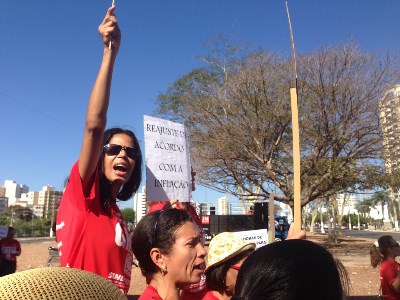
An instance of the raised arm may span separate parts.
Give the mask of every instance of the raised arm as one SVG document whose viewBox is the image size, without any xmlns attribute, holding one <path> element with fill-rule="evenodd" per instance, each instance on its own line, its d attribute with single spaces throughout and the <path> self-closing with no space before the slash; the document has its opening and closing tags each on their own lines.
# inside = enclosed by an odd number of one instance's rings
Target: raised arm
<svg viewBox="0 0 400 300">
<path fill-rule="evenodd" d="M 114 12 L 115 6 L 109 8 L 106 15 L 98 29 L 104 46 L 102 62 L 95 82 L 90 96 L 87 111 L 82 147 L 79 159 L 79 172 L 83 183 L 84 191 L 88 194 L 88 184 L 96 168 L 101 150 L 100 148 L 106 125 L 113 69 L 115 60 L 117 56 L 121 39 L 121 35 Z M 109 49 L 109 41 L 112 41 L 111 49 Z"/>
</svg>

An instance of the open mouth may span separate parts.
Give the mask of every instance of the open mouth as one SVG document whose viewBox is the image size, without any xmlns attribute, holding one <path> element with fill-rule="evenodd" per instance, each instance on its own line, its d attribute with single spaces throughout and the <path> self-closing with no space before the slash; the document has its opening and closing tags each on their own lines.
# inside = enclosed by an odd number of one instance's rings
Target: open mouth
<svg viewBox="0 0 400 300">
<path fill-rule="evenodd" d="M 113 167 L 115 171 L 119 174 L 125 174 L 127 171 L 127 167 L 121 164 L 118 164 Z"/>
<path fill-rule="evenodd" d="M 195 264 L 194 269 L 202 271 L 206 270 L 205 269 L 205 263 L 201 263 L 201 264 L 196 265 Z"/>
</svg>

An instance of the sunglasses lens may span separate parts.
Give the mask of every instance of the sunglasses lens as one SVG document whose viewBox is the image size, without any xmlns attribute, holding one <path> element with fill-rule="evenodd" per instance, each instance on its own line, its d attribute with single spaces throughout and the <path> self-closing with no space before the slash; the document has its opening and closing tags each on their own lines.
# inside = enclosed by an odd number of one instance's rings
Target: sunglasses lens
<svg viewBox="0 0 400 300">
<path fill-rule="evenodd" d="M 126 153 L 129 158 L 134 159 L 136 158 L 136 153 L 135 149 L 127 147 L 125 149 Z"/>
<path fill-rule="evenodd" d="M 119 154 L 122 148 L 122 146 L 118 145 L 110 144 L 108 144 L 104 146 L 104 150 L 106 154 L 112 155 L 116 155 Z"/>
<path fill-rule="evenodd" d="M 109 155 L 118 155 L 121 151 L 123 148 L 125 151 L 127 156 L 132 159 L 136 159 L 139 155 L 134 148 L 126 147 L 120 146 L 122 145 L 112 144 L 108 144 L 104 146 L 104 152 Z"/>
</svg>

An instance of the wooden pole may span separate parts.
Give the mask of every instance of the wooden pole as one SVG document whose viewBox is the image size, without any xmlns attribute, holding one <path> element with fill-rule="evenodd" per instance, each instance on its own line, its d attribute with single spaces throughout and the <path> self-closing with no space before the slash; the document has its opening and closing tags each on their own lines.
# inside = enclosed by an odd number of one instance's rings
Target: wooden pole
<svg viewBox="0 0 400 300">
<path fill-rule="evenodd" d="M 297 96 L 297 91 L 294 87 L 290 89 L 291 99 L 292 118 L 293 144 L 293 162 L 294 178 L 293 183 L 294 187 L 294 230 L 301 230 L 301 193 L 300 170 L 300 154 L 299 131 L 298 115 Z"/>
<path fill-rule="evenodd" d="M 269 224 L 268 239 L 268 243 L 271 243 L 275 241 L 275 223 L 274 200 L 274 193 L 270 193 L 269 196 L 268 213 L 269 211 Z"/>
<path fill-rule="evenodd" d="M 289 11 L 287 0 L 286 2 L 286 10 L 288 18 L 289 27 L 291 43 L 291 49 L 293 66 L 294 78 L 294 87 L 290 88 L 291 103 L 292 123 L 293 145 L 293 169 L 294 177 L 293 182 L 294 212 L 294 230 L 301 230 L 301 193 L 300 170 L 300 150 L 299 133 L 298 110 L 297 83 L 297 65 L 295 53 L 295 48 L 293 35 Z"/>
</svg>

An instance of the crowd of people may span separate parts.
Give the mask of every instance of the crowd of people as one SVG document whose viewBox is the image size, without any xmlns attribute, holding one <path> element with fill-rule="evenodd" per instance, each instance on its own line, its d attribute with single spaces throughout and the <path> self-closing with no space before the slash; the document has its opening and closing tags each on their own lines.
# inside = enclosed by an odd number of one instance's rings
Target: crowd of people
<svg viewBox="0 0 400 300">
<path fill-rule="evenodd" d="M 305 239 L 305 232 L 290 229 L 287 240 L 266 245 L 257 249 L 255 243 L 248 243 L 233 233 L 228 232 L 220 233 L 212 239 L 206 252 L 199 218 L 190 203 L 181 203 L 175 200 L 156 203 L 151 206 L 148 214 L 141 219 L 132 233 L 128 231 L 125 221 L 116 203 L 117 199 L 126 201 L 137 191 L 141 183 L 142 165 L 142 156 L 138 140 L 132 131 L 120 128 L 106 128 L 113 70 L 121 42 L 121 33 L 113 7 L 109 8 L 99 27 L 103 48 L 102 61 L 88 103 L 84 133 L 79 158 L 72 167 L 67 185 L 57 214 L 56 231 L 61 266 L 75 268 L 96 273 L 113 283 L 126 295 L 130 286 L 132 264 L 134 256 L 148 285 L 139 299 L 143 300 L 154 299 L 206 299 L 277 299 L 286 300 L 315 299 L 342 300 L 349 290 L 349 281 L 345 269 L 326 249 Z M 400 285 L 399 265 L 393 259 L 400 254 L 399 244 L 391 237 L 381 237 L 371 252 L 371 262 L 375 268 L 381 262 L 381 275 L 382 293 L 388 299 L 399 299 Z M 11 253 L 2 252 L 2 268 L 15 272 L 15 257 L 21 253 L 20 245 L 16 245 Z"/>
</svg>

